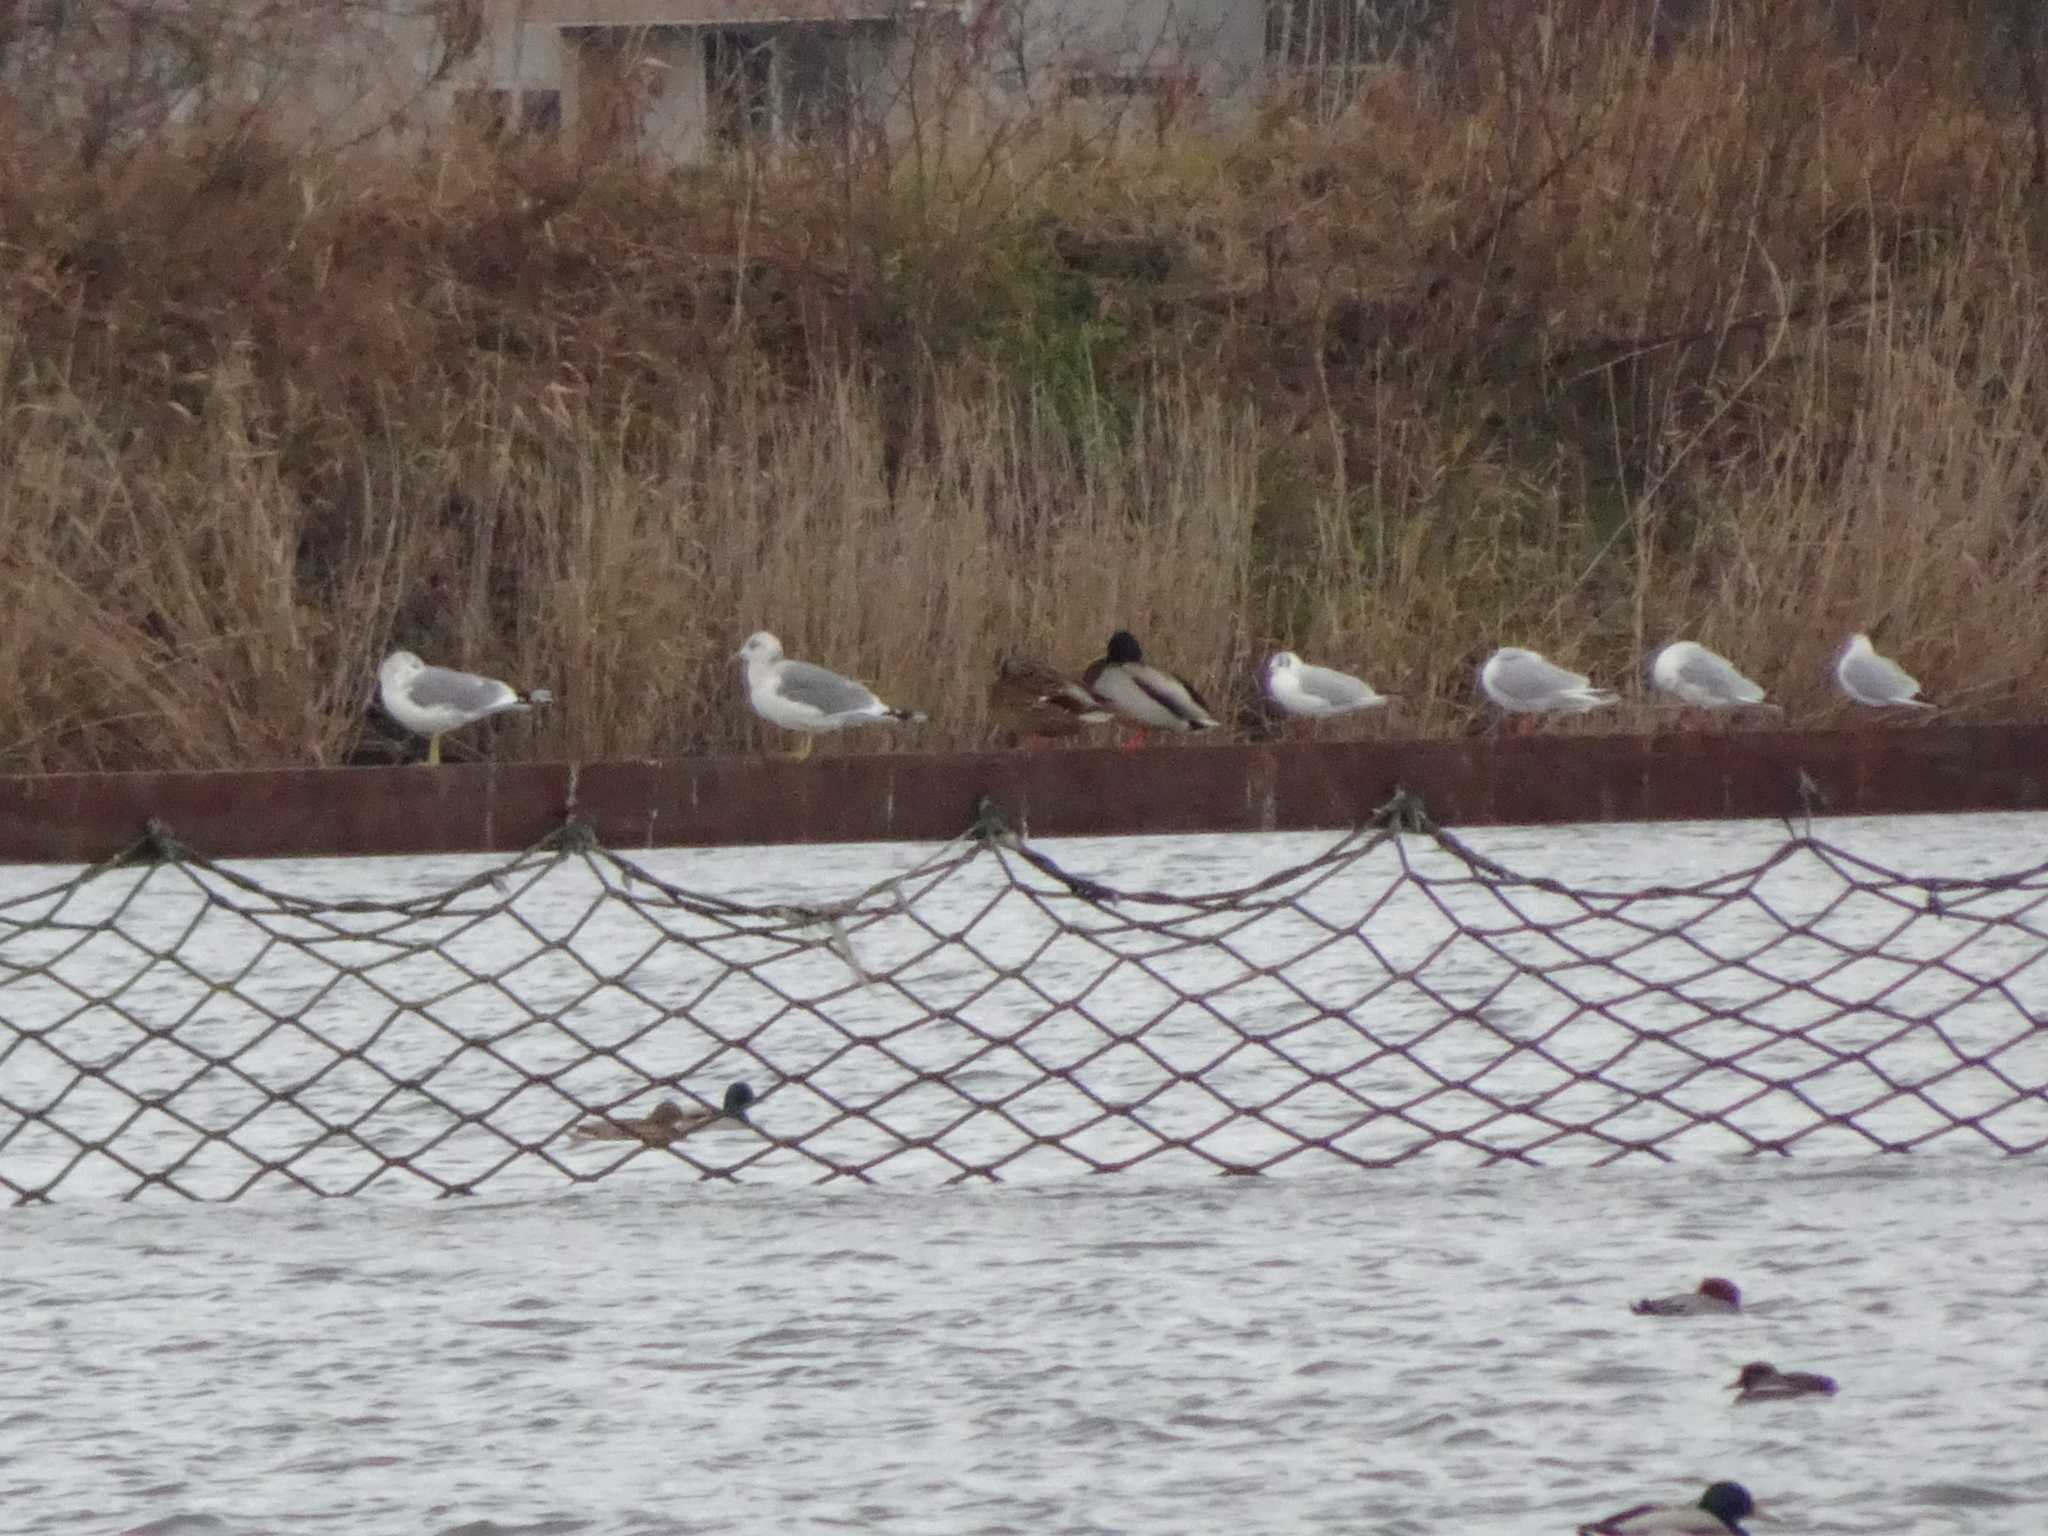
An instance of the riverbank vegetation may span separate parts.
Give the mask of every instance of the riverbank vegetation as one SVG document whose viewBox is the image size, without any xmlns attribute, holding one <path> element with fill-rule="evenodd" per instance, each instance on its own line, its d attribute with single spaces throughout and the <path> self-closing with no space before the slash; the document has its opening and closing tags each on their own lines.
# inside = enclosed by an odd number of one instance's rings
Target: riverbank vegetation
<svg viewBox="0 0 2048 1536">
<path fill-rule="evenodd" d="M 1681 634 L 1727 652 L 1803 724 L 1840 719 L 1827 668 L 1847 632 L 1871 628 L 1958 718 L 2036 717 L 2043 705 L 2048 204 L 2026 84 L 1937 0 L 1872 4 L 1866 31 L 1827 29 L 1812 5 L 1739 4 L 1662 52 L 1625 27 L 1502 0 L 1444 61 L 1376 72 L 1336 114 L 1281 88 L 1252 113 L 955 115 L 857 154 L 796 151 L 680 170 L 564 140 L 289 150 L 257 120 L 168 130 L 86 167 L 19 117 L 0 120 L 0 768 L 12 770 L 335 763 L 385 751 L 368 710 L 377 658 L 394 646 L 557 692 L 552 714 L 477 740 L 502 757 L 736 751 L 757 740 L 730 655 L 755 628 L 932 716 L 914 738 L 873 731 L 844 750 L 989 742 L 983 695 L 998 652 L 1018 649 L 1079 669 L 1122 626 L 1253 730 L 1256 663 L 1280 645 L 1360 673 L 1403 702 L 1358 730 L 1442 733 L 1470 725 L 1475 651 L 1524 643 L 1639 696 L 1642 657 Z M 1650 719 L 1633 701 L 1602 728 Z"/>
</svg>

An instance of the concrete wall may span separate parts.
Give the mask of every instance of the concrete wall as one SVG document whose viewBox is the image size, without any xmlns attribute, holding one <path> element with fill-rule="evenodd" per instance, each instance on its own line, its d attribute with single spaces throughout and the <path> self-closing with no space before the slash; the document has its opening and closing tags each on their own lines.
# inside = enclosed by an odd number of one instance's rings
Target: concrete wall
<svg viewBox="0 0 2048 1536">
<path fill-rule="evenodd" d="M 742 140 L 750 145 L 787 143 L 812 133 L 887 131 L 900 114 L 920 45 L 919 20 L 805 19 L 740 24 L 565 28 L 561 30 L 564 126 L 583 140 L 685 163 L 701 162 L 734 146 L 730 130 L 741 98 L 753 103 L 752 89 L 765 93 L 758 118 L 749 113 Z M 721 69 L 749 73 L 747 90 L 720 89 L 712 77 Z M 735 51 L 721 59 L 706 54 L 721 39 Z"/>
<path fill-rule="evenodd" d="M 1041 105 L 1077 89 L 1108 100 L 1119 87 L 1147 79 L 1196 81 L 1203 97 L 1228 100 L 1255 95 L 1265 81 L 1265 6 L 1262 0 L 985 0 L 986 8 L 969 23 L 1000 87 Z"/>
</svg>

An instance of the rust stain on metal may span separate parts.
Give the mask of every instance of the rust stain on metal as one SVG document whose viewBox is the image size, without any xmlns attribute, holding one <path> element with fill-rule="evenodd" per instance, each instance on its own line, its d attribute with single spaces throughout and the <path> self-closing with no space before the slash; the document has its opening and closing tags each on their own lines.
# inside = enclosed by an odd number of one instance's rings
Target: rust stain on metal
<svg viewBox="0 0 2048 1536">
<path fill-rule="evenodd" d="M 1310 742 L 946 754 L 822 755 L 807 762 L 741 757 L 541 764 L 56 776 L 0 779 L 0 862 L 91 862 L 121 851 L 155 819 L 190 847 L 221 858 L 507 851 L 530 845 L 574 813 L 612 847 L 944 839 L 965 830 L 984 796 L 1033 836 L 1339 829 L 1359 824 L 1404 786 L 1444 825 L 1731 818 L 2048 808 L 2048 724 L 1801 731 L 1504 737 L 1422 741 Z M 1809 805 L 1801 775 L 1825 798 Z"/>
</svg>

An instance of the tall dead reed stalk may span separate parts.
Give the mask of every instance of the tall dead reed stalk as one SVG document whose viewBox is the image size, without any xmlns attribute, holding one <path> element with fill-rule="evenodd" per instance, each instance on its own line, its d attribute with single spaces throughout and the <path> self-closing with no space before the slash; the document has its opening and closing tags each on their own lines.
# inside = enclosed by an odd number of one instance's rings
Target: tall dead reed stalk
<svg viewBox="0 0 2048 1536">
<path fill-rule="evenodd" d="M 1980 47 L 1929 0 L 1876 0 L 1853 36 L 1766 0 L 1730 5 L 1664 51 L 1645 48 L 1620 0 L 1468 0 L 1446 56 L 1374 75 L 1333 118 L 1307 111 L 1283 80 L 1259 110 L 1116 134 L 1060 108 L 1021 122 L 933 118 L 915 138 L 836 158 L 797 152 L 681 171 L 524 143 L 300 155 L 248 124 L 190 127 L 85 171 L 0 113 L 0 764 L 16 771 L 374 760 L 398 749 L 367 707 L 376 658 L 389 647 L 555 687 L 561 708 L 473 744 L 504 756 L 729 751 L 757 742 L 729 656 L 756 627 L 931 714 L 921 746 L 987 742 L 982 690 L 999 651 L 1026 650 L 1078 668 L 1122 625 L 1256 728 L 1255 664 L 1280 644 L 1361 671 L 1403 703 L 1359 730 L 1456 731 L 1472 721 L 1470 662 L 1495 643 L 1536 645 L 1638 695 L 1645 653 L 1681 633 L 1728 651 L 1802 722 L 1836 718 L 1825 665 L 1847 631 L 1872 626 L 1962 718 L 2034 716 L 2043 703 L 2044 190 L 2030 182 L 2030 113 L 1984 80 Z M 843 750 L 882 750 L 906 738 L 872 731 Z"/>
</svg>

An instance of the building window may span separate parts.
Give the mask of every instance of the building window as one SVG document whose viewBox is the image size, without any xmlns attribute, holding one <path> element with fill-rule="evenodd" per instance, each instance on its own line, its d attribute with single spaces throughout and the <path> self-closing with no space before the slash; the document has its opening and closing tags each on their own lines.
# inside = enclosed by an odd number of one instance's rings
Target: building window
<svg viewBox="0 0 2048 1536">
<path fill-rule="evenodd" d="M 1184 71 L 1120 72 L 1076 71 L 1068 77 L 1068 94 L 1075 99 L 1094 100 L 1163 99 L 1177 101 L 1184 100 L 1199 93 L 1199 81 L 1193 73 Z"/>
<path fill-rule="evenodd" d="M 714 142 L 730 147 L 766 141 L 774 133 L 774 48 L 768 33 L 758 29 L 714 28 L 703 33 L 708 128 Z"/>
<path fill-rule="evenodd" d="M 540 137 L 552 137 L 559 134 L 562 122 L 561 93 L 551 88 L 521 91 L 519 128 L 522 134 Z"/>
<path fill-rule="evenodd" d="M 782 92 L 787 135 L 794 141 L 828 144 L 841 140 L 850 125 L 852 102 L 850 55 L 853 39 L 851 28 L 823 26 L 791 28 L 784 39 Z"/>
<path fill-rule="evenodd" d="M 458 90 L 454 97 L 454 119 L 461 129 L 487 140 L 496 140 L 511 132 L 531 136 L 551 136 L 559 131 L 561 122 L 560 92 L 553 90 L 514 91 L 502 88 L 480 87 Z"/>
</svg>

